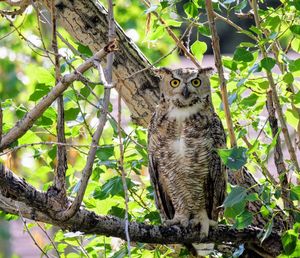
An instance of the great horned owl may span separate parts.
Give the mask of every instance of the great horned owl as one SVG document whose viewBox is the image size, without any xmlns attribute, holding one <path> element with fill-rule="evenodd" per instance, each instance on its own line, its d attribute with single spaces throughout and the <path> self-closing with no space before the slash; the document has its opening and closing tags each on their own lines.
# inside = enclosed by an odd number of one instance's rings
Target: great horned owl
<svg viewBox="0 0 300 258">
<path fill-rule="evenodd" d="M 223 202 L 225 196 L 227 176 L 226 169 L 217 153 L 217 148 L 226 148 L 226 136 L 220 119 L 214 111 L 211 99 L 210 83 L 208 74 L 212 68 L 202 69 L 187 68 L 174 70 L 162 68 L 157 71 L 162 79 L 160 85 L 160 101 L 152 117 L 149 128 L 148 137 L 149 169 L 151 181 L 155 191 L 155 200 L 163 221 L 167 225 L 179 224 L 184 226 L 201 224 L 201 237 L 208 237 L 209 225 L 216 225 L 219 212 L 218 208 Z"/>
</svg>

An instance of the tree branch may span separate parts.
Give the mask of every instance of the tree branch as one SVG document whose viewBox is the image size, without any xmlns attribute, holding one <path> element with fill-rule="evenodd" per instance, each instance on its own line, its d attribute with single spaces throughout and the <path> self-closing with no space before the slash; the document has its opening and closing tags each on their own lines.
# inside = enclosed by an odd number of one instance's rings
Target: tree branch
<svg viewBox="0 0 300 258">
<path fill-rule="evenodd" d="M 224 75 L 220 50 L 219 39 L 216 28 L 215 21 L 215 15 L 213 9 L 211 0 L 206 0 L 206 10 L 209 23 L 210 30 L 212 35 L 212 46 L 214 54 L 215 64 L 216 68 L 217 68 L 220 81 L 220 88 L 224 110 L 226 121 L 227 127 L 228 129 L 231 146 L 232 147 L 236 146 L 236 138 L 234 132 L 233 124 L 229 107 L 228 99 L 228 95 L 227 91 L 226 82 Z"/>
<path fill-rule="evenodd" d="M 126 239 L 126 235 L 124 230 L 125 224 L 124 220 L 111 216 L 101 216 L 96 214 L 81 207 L 75 215 L 70 219 L 66 221 L 62 221 L 54 218 L 56 204 L 56 200 L 46 193 L 38 191 L 26 182 L 15 175 L 1 164 L 0 165 L 0 209 L 9 213 L 18 215 L 20 210 L 22 217 L 51 224 L 59 227 L 64 230 L 75 231 L 80 231 L 89 234 L 93 234 L 104 235 Z M 200 227 L 190 228 L 192 227 L 184 228 L 176 226 L 169 227 L 161 226 L 148 225 L 141 223 L 129 222 L 129 233 L 132 241 L 148 243 L 170 244 L 175 243 L 191 243 L 200 242 Z M 276 256 L 281 252 L 282 248 L 280 235 L 274 232 L 261 244 L 257 236 L 262 230 L 253 226 L 240 231 L 224 225 L 219 225 L 218 227 L 211 230 L 207 239 L 201 242 L 213 242 L 219 244 L 221 243 L 226 244 L 226 242 L 237 246 L 243 243 L 259 246 L 265 252 L 270 254 Z"/>
<path fill-rule="evenodd" d="M 109 53 L 116 50 L 116 41 L 111 42 L 102 49 L 94 54 L 94 56 L 88 59 L 76 69 L 73 73 L 63 76 L 62 80 L 44 97 L 42 99 L 32 110 L 25 114 L 23 118 L 6 134 L 2 138 L 0 146 L 0 151 L 6 148 L 12 143 L 26 133 L 27 131 L 33 124 L 43 113 L 56 99 L 60 95 L 67 89 L 70 84 L 79 78 L 82 74 L 93 66 L 95 60 L 101 60 Z"/>
<path fill-rule="evenodd" d="M 65 182 L 66 171 L 68 167 L 67 164 L 67 156 L 66 147 L 63 145 L 57 145 L 57 167 L 55 172 L 53 186 L 54 186 L 53 190 L 55 190 L 56 194 L 60 195 L 62 203 L 67 204 L 66 181 Z M 55 75 L 55 84 L 58 84 L 61 79 L 60 66 L 58 49 L 57 40 L 57 18 L 56 9 L 54 5 L 54 0 L 51 7 L 52 21 L 52 44 L 53 52 L 55 53 L 54 57 Z M 64 105 L 63 96 L 61 93 L 57 100 L 57 128 L 56 126 L 57 134 L 57 141 L 60 143 L 66 143 L 65 133 L 64 114 Z"/>
</svg>

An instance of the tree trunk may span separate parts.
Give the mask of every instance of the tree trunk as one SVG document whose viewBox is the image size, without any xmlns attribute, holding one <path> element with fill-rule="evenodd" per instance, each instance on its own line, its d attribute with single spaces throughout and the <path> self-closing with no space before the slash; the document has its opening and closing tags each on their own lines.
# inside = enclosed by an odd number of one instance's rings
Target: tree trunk
<svg viewBox="0 0 300 258">
<path fill-rule="evenodd" d="M 150 67 L 151 65 L 147 59 L 134 43 L 126 35 L 120 26 L 116 23 L 116 33 L 119 46 L 119 51 L 115 52 L 113 75 L 113 81 L 117 83 L 116 87 L 118 91 L 121 89 L 122 98 L 131 112 L 133 122 L 140 125 L 147 127 L 155 107 L 159 99 L 159 89 L 158 85 L 159 79 Z M 98 1 L 96 5 L 93 0 L 80 0 L 70 1 L 63 0 L 56 1 L 57 13 L 60 19 L 61 25 L 80 43 L 89 47 L 94 53 L 105 46 L 108 42 L 107 34 L 108 26 L 107 11 Z M 145 68 L 150 68 L 133 76 L 131 79 L 124 79 Z M 49 0 L 45 1 L 47 7 L 51 6 Z"/>
</svg>

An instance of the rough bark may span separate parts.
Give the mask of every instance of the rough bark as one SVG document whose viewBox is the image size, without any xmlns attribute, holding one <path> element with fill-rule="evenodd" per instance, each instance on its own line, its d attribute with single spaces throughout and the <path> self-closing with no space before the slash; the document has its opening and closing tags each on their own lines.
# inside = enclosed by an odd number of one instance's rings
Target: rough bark
<svg viewBox="0 0 300 258">
<path fill-rule="evenodd" d="M 118 82 L 116 86 L 117 90 L 122 88 L 122 97 L 131 112 L 133 121 L 140 125 L 147 126 L 156 105 L 159 99 L 159 89 L 158 84 L 159 80 L 151 68 L 139 73 L 129 79 L 125 79 L 134 73 L 151 66 L 149 62 L 143 54 L 133 42 L 126 35 L 117 23 L 116 26 L 116 36 L 119 43 L 119 51 L 115 53 L 113 76 L 113 81 Z M 107 12 L 103 6 L 99 3 L 95 4 L 94 1 L 88 0 L 87 1 L 79 0 L 72 1 L 60 0 L 55 3 L 60 21 L 63 27 L 79 42 L 87 46 L 94 52 L 99 50 L 107 44 L 108 40 L 107 36 L 108 24 Z M 44 1 L 49 8 L 51 6 L 48 0 Z"/>
<path fill-rule="evenodd" d="M 125 227 L 125 221 L 121 219 L 111 216 L 101 216 L 87 210 L 83 207 L 70 219 L 66 221 L 61 221 L 55 215 L 55 210 L 57 211 L 61 208 L 58 204 L 59 200 L 45 192 L 38 191 L 24 180 L 14 175 L 14 173 L 0 164 L 0 209 L 9 213 L 17 215 L 21 213 L 24 218 L 26 218 L 51 224 L 66 230 L 83 232 L 87 234 L 95 234 L 111 236 L 126 239 L 124 227 Z M 184 228 L 176 226 L 169 227 L 149 225 L 143 223 L 129 222 L 129 232 L 131 240 L 140 242 L 149 243 L 171 244 L 172 243 L 192 243 L 200 241 L 200 228 Z M 282 248 L 280 237 L 277 233 L 272 233 L 270 237 L 261 244 L 256 235 L 262 230 L 253 226 L 240 231 L 224 225 L 219 225 L 218 227 L 210 231 L 208 238 L 201 242 L 212 242 L 219 244 L 228 242 L 237 246 L 242 243 L 251 246 L 259 246 L 266 253 L 275 256 L 281 252 Z"/>
</svg>

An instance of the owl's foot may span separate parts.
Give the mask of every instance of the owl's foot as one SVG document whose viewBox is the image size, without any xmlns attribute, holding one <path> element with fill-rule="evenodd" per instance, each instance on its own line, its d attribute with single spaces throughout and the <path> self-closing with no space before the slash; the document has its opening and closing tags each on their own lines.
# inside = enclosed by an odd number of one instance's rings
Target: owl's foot
<svg viewBox="0 0 300 258">
<path fill-rule="evenodd" d="M 189 218 L 185 215 L 176 215 L 176 213 L 173 219 L 164 221 L 164 224 L 167 226 L 177 225 L 179 224 L 183 226 L 183 227 L 187 227 L 189 224 Z"/>
<path fill-rule="evenodd" d="M 208 237 L 209 229 L 209 227 L 213 227 L 217 226 L 218 223 L 216 221 L 212 220 L 209 219 L 205 210 L 204 210 L 199 213 L 191 220 L 190 219 L 190 224 L 193 226 L 195 226 L 199 224 L 201 225 L 200 235 L 200 239 L 204 239 L 204 238 Z"/>
</svg>

